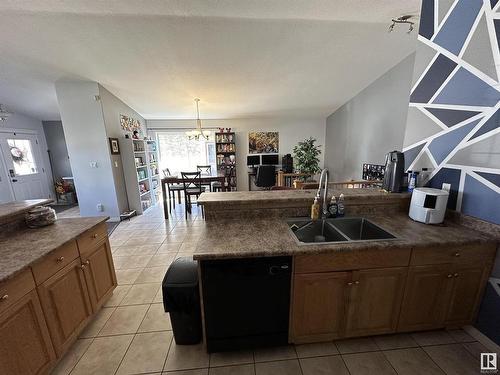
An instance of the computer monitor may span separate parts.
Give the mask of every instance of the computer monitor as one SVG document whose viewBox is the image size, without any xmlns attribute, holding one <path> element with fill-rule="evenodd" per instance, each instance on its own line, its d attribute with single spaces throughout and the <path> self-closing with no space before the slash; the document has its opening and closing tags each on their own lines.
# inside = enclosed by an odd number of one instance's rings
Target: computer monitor
<svg viewBox="0 0 500 375">
<path fill-rule="evenodd" d="M 266 154 L 261 156 L 262 158 L 262 165 L 278 165 L 279 163 L 279 155 L 277 154 Z"/>
<path fill-rule="evenodd" d="M 259 165 L 261 164 L 260 159 L 260 155 L 248 155 L 247 158 L 247 166 L 254 166 Z"/>
</svg>

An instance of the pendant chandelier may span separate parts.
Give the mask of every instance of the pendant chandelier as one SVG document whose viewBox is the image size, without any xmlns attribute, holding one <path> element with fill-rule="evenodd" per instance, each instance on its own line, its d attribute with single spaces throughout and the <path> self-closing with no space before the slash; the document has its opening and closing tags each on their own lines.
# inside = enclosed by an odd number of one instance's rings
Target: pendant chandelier
<svg viewBox="0 0 500 375">
<path fill-rule="evenodd" d="M 208 140 L 209 140 L 210 131 L 204 130 L 202 130 L 202 125 L 199 113 L 199 103 L 200 99 L 195 97 L 197 115 L 196 124 L 196 128 L 193 130 L 186 131 L 186 134 L 189 140 L 197 140 L 197 141 L 201 138 Z"/>
</svg>

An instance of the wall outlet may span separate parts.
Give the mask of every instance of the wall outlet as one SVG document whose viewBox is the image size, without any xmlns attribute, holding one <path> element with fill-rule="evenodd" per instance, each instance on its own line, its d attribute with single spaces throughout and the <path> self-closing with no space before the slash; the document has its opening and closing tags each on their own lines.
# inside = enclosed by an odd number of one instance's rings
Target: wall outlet
<svg viewBox="0 0 500 375">
<path fill-rule="evenodd" d="M 91 168 L 98 168 L 98 165 L 96 161 L 93 161 L 89 163 Z"/>
<path fill-rule="evenodd" d="M 114 164 L 117 169 L 119 165 L 118 166 L 118 161 L 114 161 Z"/>
<path fill-rule="evenodd" d="M 104 207 L 103 204 L 98 203 L 96 207 L 97 207 L 97 211 L 99 212 L 103 212 L 104 211 Z"/>
<path fill-rule="evenodd" d="M 451 188 L 451 184 L 447 183 L 443 183 L 442 186 L 442 190 L 449 192 L 450 192 Z"/>
</svg>

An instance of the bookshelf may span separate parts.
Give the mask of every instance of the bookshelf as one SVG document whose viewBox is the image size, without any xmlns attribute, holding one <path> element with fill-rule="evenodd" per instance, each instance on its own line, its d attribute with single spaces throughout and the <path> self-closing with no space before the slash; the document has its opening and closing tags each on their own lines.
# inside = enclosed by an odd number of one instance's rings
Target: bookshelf
<svg viewBox="0 0 500 375">
<path fill-rule="evenodd" d="M 235 132 L 220 132 L 215 134 L 216 148 L 216 154 L 217 170 L 218 174 L 225 177 L 224 185 L 228 191 L 237 191 L 236 162 L 236 153 Z"/>
<path fill-rule="evenodd" d="M 146 140 L 126 138 L 120 140 L 121 155 L 126 186 L 130 210 L 136 210 L 137 214 L 142 214 L 161 200 L 161 187 L 158 162 L 158 153 L 156 141 L 152 140 Z"/>
</svg>

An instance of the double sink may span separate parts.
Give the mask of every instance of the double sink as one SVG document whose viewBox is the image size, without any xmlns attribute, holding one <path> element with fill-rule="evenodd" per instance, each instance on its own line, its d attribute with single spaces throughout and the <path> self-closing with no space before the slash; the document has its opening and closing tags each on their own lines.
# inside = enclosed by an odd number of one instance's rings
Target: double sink
<svg viewBox="0 0 500 375">
<path fill-rule="evenodd" d="M 341 218 L 336 218 L 313 221 L 308 218 L 287 219 L 287 224 L 293 235 L 300 244 L 315 243 L 330 243 L 343 242 L 366 241 L 395 239 L 395 236 L 366 219 L 359 217 L 345 217 Z"/>
</svg>

